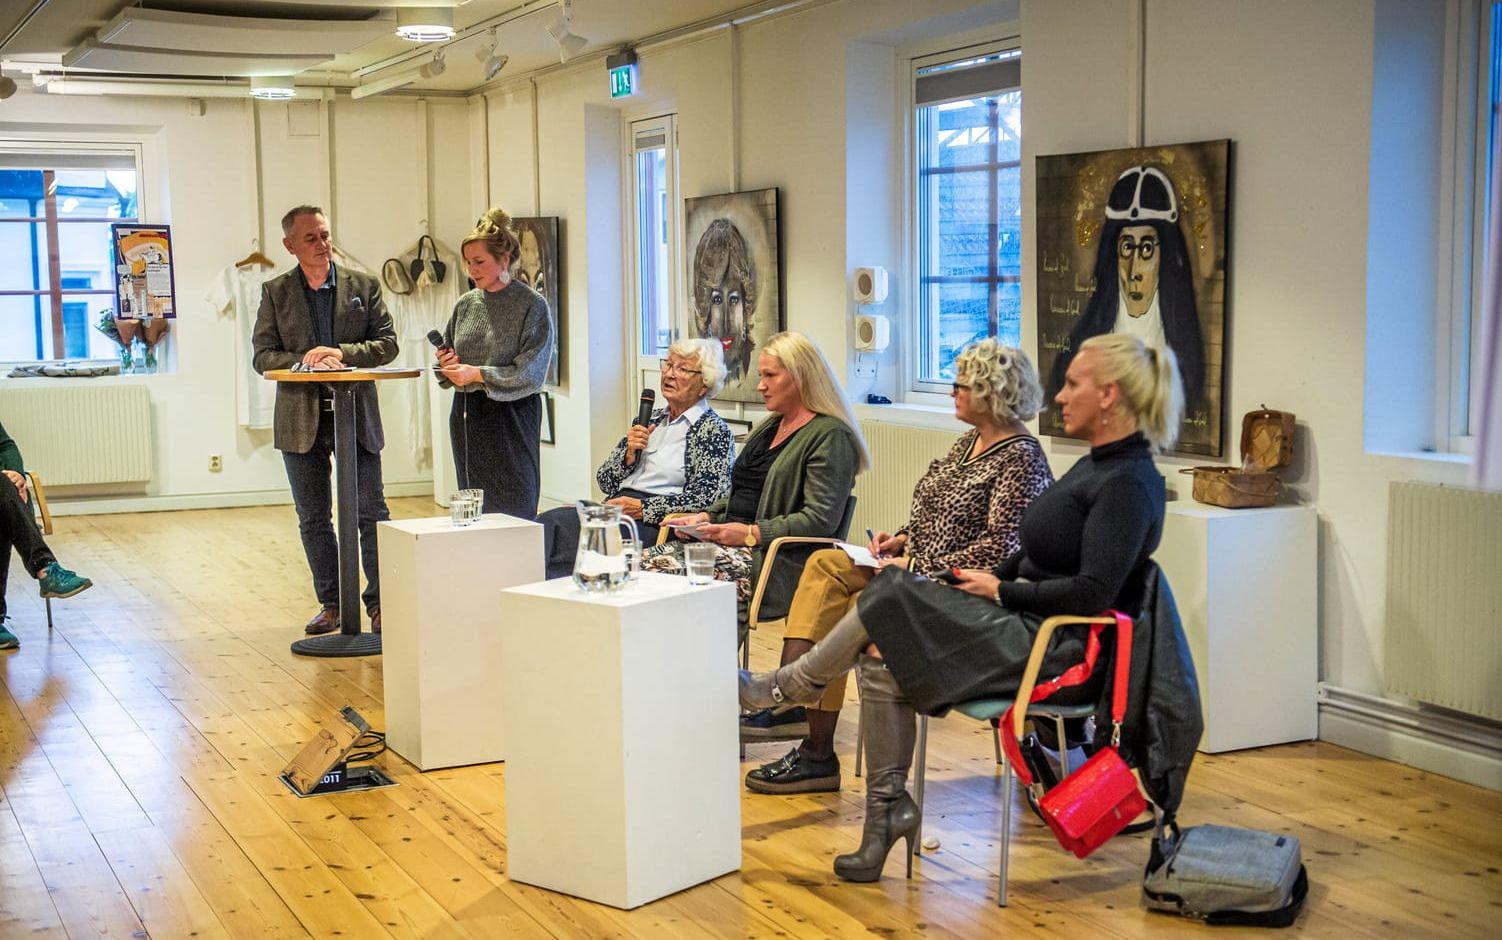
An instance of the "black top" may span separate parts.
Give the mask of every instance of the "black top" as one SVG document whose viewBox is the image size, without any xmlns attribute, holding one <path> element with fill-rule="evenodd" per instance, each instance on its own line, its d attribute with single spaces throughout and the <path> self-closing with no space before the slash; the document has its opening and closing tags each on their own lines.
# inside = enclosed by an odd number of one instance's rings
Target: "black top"
<svg viewBox="0 0 1502 940">
<path fill-rule="evenodd" d="M 750 524 L 755 521 L 762 491 L 769 471 L 778 456 L 777 452 L 803 429 L 799 428 L 774 448 L 770 445 L 778 430 L 752 436 L 735 461 L 731 469 L 731 486 L 725 521 Z M 781 427 L 780 420 L 777 429 Z"/>
<path fill-rule="evenodd" d="M 1165 503 L 1165 485 L 1153 463 L 1149 446 L 1141 433 L 1094 448 L 1060 479 L 1034 500 L 1019 523 L 1022 551 L 1003 562 L 995 571 L 1003 581 L 998 592 L 1000 602 L 1010 609 L 1047 615 L 1064 614 L 1093 615 L 1115 605 L 1132 572 L 1149 559 L 1161 538 Z"/>
<path fill-rule="evenodd" d="M 317 290 L 309 286 L 305 273 L 299 267 L 298 272 L 305 294 L 312 319 L 314 343 L 321 346 L 334 346 L 333 323 L 333 310 L 336 287 L 335 265 L 331 261 L 328 274 L 323 283 Z"/>
</svg>

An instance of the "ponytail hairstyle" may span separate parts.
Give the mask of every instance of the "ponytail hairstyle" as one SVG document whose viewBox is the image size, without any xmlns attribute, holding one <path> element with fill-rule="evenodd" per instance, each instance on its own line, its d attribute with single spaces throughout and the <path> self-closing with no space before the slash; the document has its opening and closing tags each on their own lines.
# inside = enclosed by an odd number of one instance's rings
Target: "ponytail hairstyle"
<svg viewBox="0 0 1502 940">
<path fill-rule="evenodd" d="M 1171 349 L 1146 344 L 1138 338 L 1123 334 L 1111 333 L 1091 337 L 1081 344 L 1079 352 L 1092 348 L 1097 354 L 1096 384 L 1116 383 L 1122 392 L 1128 407 L 1136 418 L 1138 427 L 1155 451 L 1160 452 L 1171 447 L 1177 439 L 1184 406 L 1184 398 L 1176 358 Z"/>
<path fill-rule="evenodd" d="M 519 262 L 520 242 L 510 217 L 501 207 L 493 207 L 484 213 L 477 221 L 474 229 L 461 241 L 461 254 L 468 244 L 476 242 L 483 243 L 488 253 L 498 261 L 504 256 L 509 259 L 508 273 L 514 273 Z"/>
</svg>

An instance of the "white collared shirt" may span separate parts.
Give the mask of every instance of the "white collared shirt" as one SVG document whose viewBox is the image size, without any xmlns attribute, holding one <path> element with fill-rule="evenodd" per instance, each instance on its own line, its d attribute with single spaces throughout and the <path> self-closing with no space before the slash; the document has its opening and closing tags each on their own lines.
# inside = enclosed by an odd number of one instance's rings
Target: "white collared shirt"
<svg viewBox="0 0 1502 940">
<path fill-rule="evenodd" d="M 702 400 L 687 409 L 674 420 L 659 422 L 649 437 L 647 446 L 638 456 L 636 464 L 622 482 L 621 487 L 654 494 L 667 494 L 682 491 L 686 484 L 686 443 L 689 430 L 708 409 Z"/>
<path fill-rule="evenodd" d="M 1118 295 L 1118 311 L 1113 331 L 1136 337 L 1146 344 L 1163 350 L 1167 344 L 1159 304 L 1160 291 L 1155 291 L 1149 309 L 1140 317 L 1132 317 L 1128 311 L 1125 295 Z"/>
</svg>

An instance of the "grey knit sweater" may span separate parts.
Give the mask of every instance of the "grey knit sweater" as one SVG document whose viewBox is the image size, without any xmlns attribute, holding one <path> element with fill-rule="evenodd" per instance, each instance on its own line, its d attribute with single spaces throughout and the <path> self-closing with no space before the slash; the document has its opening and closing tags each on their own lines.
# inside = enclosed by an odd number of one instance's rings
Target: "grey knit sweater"
<svg viewBox="0 0 1502 940">
<path fill-rule="evenodd" d="M 514 280 L 498 291 L 489 293 L 476 287 L 460 297 L 444 333 L 446 344 L 453 348 L 463 364 L 478 366 L 482 375 L 485 394 L 495 401 L 512 401 L 524 398 L 541 390 L 545 381 L 553 346 L 552 327 L 545 298 L 524 284 Z M 447 389 L 453 385 L 440 374 L 438 383 Z M 459 391 L 480 391 L 479 387 L 472 386 Z"/>
</svg>

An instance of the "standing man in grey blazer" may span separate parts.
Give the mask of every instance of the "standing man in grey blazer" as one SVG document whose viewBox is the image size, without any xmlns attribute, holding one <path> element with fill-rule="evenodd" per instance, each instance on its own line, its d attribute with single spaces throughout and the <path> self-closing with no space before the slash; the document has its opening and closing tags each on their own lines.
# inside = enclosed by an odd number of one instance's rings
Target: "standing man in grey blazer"
<svg viewBox="0 0 1502 940">
<path fill-rule="evenodd" d="M 378 279 L 352 270 L 335 268 L 328 222 L 321 208 L 303 204 L 288 211 L 281 220 L 284 247 L 297 258 L 298 267 L 264 284 L 253 339 L 254 367 L 258 373 L 303 364 L 306 368 L 373 367 L 390 363 L 399 353 L 393 322 L 383 303 Z M 323 384 L 282 382 L 277 387 L 274 421 L 274 446 L 282 452 L 299 521 L 300 532 L 321 610 L 304 628 L 309 636 L 339 630 L 338 546 L 332 522 L 331 456 L 334 439 L 331 394 Z M 383 494 L 380 454 L 384 441 L 375 383 L 361 383 L 355 396 L 359 545 L 367 586 L 362 596 L 374 632 L 381 632 L 376 523 L 390 518 Z"/>
</svg>

